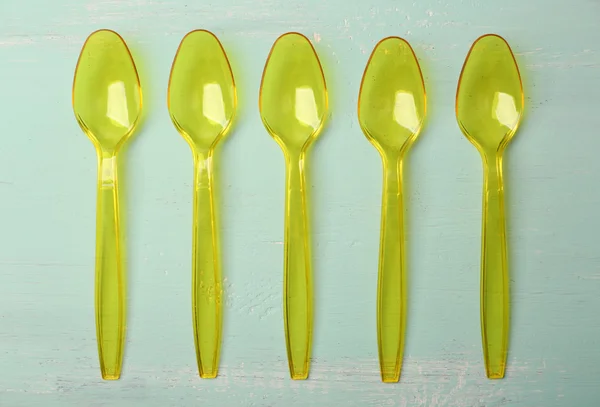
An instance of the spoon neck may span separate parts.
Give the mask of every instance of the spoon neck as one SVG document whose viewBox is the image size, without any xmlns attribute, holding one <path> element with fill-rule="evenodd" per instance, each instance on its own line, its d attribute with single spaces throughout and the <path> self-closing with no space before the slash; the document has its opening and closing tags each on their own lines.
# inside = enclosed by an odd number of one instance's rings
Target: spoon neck
<svg viewBox="0 0 600 407">
<path fill-rule="evenodd" d="M 194 148 L 193 151 L 194 162 L 197 164 L 211 159 L 212 157 L 212 151 L 209 149 L 202 149 Z"/>
<path fill-rule="evenodd" d="M 503 199 L 503 180 L 502 155 L 493 155 L 495 156 L 486 157 L 484 167 L 484 207 L 492 207 L 500 205 Z M 501 211 L 501 209 L 497 209 L 497 211 Z"/>
<path fill-rule="evenodd" d="M 293 191 L 301 191 L 304 189 L 305 165 L 305 154 L 302 152 L 296 152 L 292 153 L 286 152 L 285 156 L 286 162 L 286 189 L 288 193 L 293 193 Z"/>
<path fill-rule="evenodd" d="M 105 159 L 115 157 L 117 153 L 117 149 L 115 148 L 98 147 L 97 152 L 99 159 Z"/>
<path fill-rule="evenodd" d="M 212 176 L 212 150 L 193 150 L 194 158 L 195 179 L 194 183 L 196 188 L 209 188 L 210 180 Z"/>
<path fill-rule="evenodd" d="M 388 151 L 382 151 L 381 155 L 383 160 L 384 168 L 388 171 L 397 172 L 400 162 L 401 153 L 398 151 L 392 151 L 386 150 Z"/>
<path fill-rule="evenodd" d="M 305 155 L 303 151 L 293 150 L 287 149 L 285 152 L 286 161 L 288 165 L 296 165 L 303 161 L 304 159 L 304 155 Z"/>
<path fill-rule="evenodd" d="M 399 154 L 392 153 L 388 153 L 382 156 L 383 161 L 384 201 L 386 201 L 388 196 L 394 199 L 401 195 L 402 181 L 402 165 Z"/>
<path fill-rule="evenodd" d="M 482 154 L 484 162 L 484 170 L 486 179 L 489 179 L 493 181 L 502 179 L 502 155 L 496 151 L 491 152 L 485 152 Z"/>
<path fill-rule="evenodd" d="M 98 171 L 99 177 L 99 185 L 103 188 L 112 188 L 116 186 L 117 176 L 117 159 L 116 154 L 109 154 L 103 152 L 99 154 L 99 167 Z"/>
</svg>

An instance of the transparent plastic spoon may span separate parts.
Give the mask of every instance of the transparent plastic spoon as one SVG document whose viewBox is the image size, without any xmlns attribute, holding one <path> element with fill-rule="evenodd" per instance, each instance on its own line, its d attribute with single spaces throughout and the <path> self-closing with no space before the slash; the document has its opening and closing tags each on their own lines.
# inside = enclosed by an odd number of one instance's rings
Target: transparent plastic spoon
<svg viewBox="0 0 600 407">
<path fill-rule="evenodd" d="M 216 378 L 218 371 L 222 324 L 222 288 L 220 258 L 216 222 L 216 210 L 213 191 L 215 187 L 214 172 L 214 149 L 229 130 L 232 123 L 236 107 L 236 90 L 233 75 L 225 52 L 218 39 L 206 29 L 189 32 L 182 40 L 173 63 L 168 87 L 168 107 L 174 125 L 191 147 L 194 160 L 194 201 L 192 277 L 192 313 L 197 360 L 200 376 L 204 378 Z"/>
<path fill-rule="evenodd" d="M 361 85 L 358 106 L 358 116 L 361 127 L 368 140 L 376 147 L 382 157 L 384 182 L 382 209 L 377 304 L 378 347 L 382 382 L 398 382 L 400 375 L 403 355 L 406 314 L 406 282 L 404 242 L 403 207 L 403 187 L 402 176 L 403 158 L 421 131 L 426 113 L 426 96 L 423 78 L 416 56 L 407 41 L 397 37 L 389 37 L 382 40 L 376 45 L 366 66 Z"/>
<path fill-rule="evenodd" d="M 483 349 L 487 376 L 491 379 L 504 378 L 508 343 L 509 321 L 509 286 L 505 229 L 504 194 L 502 171 L 502 158 L 506 147 L 514 135 L 522 118 L 524 106 L 524 97 L 520 74 L 513 54 L 507 42 L 500 36 L 489 34 L 477 39 L 470 50 L 463 67 L 459 81 L 456 99 L 456 114 L 459 125 L 465 136 L 480 152 L 483 162 L 484 179 L 483 196 L 482 247 L 481 270 L 481 322 Z"/>
<path fill-rule="evenodd" d="M 304 379 L 308 378 L 312 335 L 312 287 L 310 247 L 306 203 L 306 183 L 305 179 L 306 151 L 319 134 L 324 124 L 328 106 L 327 92 L 324 75 L 316 52 L 307 38 L 300 33 L 288 33 L 279 37 L 272 48 L 265 66 L 260 90 L 259 107 L 263 122 L 267 130 L 283 150 L 286 163 L 286 193 L 284 249 L 284 321 L 289 368 L 292 379 Z"/>
<path fill-rule="evenodd" d="M 125 336 L 125 286 L 126 280 L 121 241 L 122 232 L 119 220 L 117 162 L 117 154 L 134 130 L 140 118 L 142 107 L 142 94 L 136 67 L 124 40 L 115 32 L 108 30 L 99 30 L 90 35 L 83 46 L 77 65 L 74 79 L 72 99 L 75 116 L 81 127 L 94 144 L 98 158 L 98 183 L 97 200 L 95 301 L 97 337 L 102 378 L 113 381 L 120 377 Z"/>
</svg>

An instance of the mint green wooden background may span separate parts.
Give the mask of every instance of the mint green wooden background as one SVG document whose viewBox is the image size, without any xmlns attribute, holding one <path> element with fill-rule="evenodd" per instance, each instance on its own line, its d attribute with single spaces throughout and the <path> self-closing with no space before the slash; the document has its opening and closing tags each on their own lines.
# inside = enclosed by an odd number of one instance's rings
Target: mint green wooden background
<svg viewBox="0 0 600 407">
<path fill-rule="evenodd" d="M 599 251 L 600 159 L 600 2 L 596 0 L 415 1 L 213 0 L 22 0 L 0 2 L 0 406 L 149 406 L 395 406 L 466 407 L 597 406 L 600 402 L 600 256 Z M 117 382 L 100 381 L 95 338 L 93 295 L 96 159 L 92 145 L 76 125 L 70 102 L 71 77 L 85 36 L 97 28 L 112 28 L 122 34 L 132 49 L 143 81 L 147 119 L 124 153 L 129 257 L 128 335 L 123 378 Z M 218 154 L 225 298 L 224 336 L 220 377 L 211 381 L 197 378 L 192 336 L 190 296 L 192 158 L 187 145 L 172 127 L 166 108 L 166 86 L 172 58 L 183 35 L 196 27 L 214 30 L 228 51 L 239 87 L 238 123 Z M 288 379 L 282 321 L 283 155 L 264 130 L 257 111 L 257 93 L 265 59 L 275 37 L 289 30 L 301 31 L 312 39 L 325 67 L 332 103 L 329 124 L 309 156 L 314 240 L 315 326 L 311 380 L 296 383 Z M 422 63 L 429 99 L 429 121 L 407 164 L 406 193 L 410 307 L 403 375 L 398 385 L 380 384 L 377 364 L 375 304 L 381 187 L 380 157 L 359 130 L 355 114 L 359 81 L 375 42 L 389 34 L 408 38 Z M 484 378 L 479 331 L 479 266 L 482 175 L 480 157 L 458 130 L 453 113 L 454 92 L 462 63 L 473 40 L 488 31 L 504 35 L 514 49 L 524 77 L 528 117 L 507 153 L 506 170 L 512 313 L 510 349 L 506 379 L 492 382 Z"/>
</svg>

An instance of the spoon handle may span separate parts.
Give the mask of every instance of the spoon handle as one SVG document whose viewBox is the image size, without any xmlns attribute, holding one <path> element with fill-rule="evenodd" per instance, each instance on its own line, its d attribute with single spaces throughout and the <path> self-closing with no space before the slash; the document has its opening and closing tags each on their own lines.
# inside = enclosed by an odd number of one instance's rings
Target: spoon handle
<svg viewBox="0 0 600 407">
<path fill-rule="evenodd" d="M 383 382 L 395 382 L 399 380 L 403 356 L 405 324 L 406 320 L 406 282 L 404 256 L 403 219 L 402 180 L 402 162 L 397 155 L 383 155 L 384 177 L 384 185 L 382 205 L 379 268 L 377 303 L 378 344 L 381 378 Z"/>
<path fill-rule="evenodd" d="M 213 194 L 214 184 L 212 150 L 207 153 L 196 153 L 194 161 L 195 170 L 194 187 L 193 253 L 192 258 L 193 265 L 192 278 L 192 309 L 197 362 L 201 378 L 216 378 L 218 371 L 222 325 L 222 290 L 220 260 L 218 250 L 217 229 L 215 219 L 215 207 Z"/>
<path fill-rule="evenodd" d="M 306 186 L 304 172 L 304 153 L 296 156 L 289 156 L 287 164 L 285 220 L 284 255 L 284 321 L 289 368 L 292 379 L 300 380 L 308 378 L 310 358 L 312 331 L 312 286 L 311 265 L 305 191 Z"/>
<path fill-rule="evenodd" d="M 501 156 L 490 156 L 486 161 L 485 170 L 483 201 L 481 285 L 481 320 L 483 348 L 487 377 L 491 379 L 503 378 L 505 370 L 509 325 L 509 295 L 505 229 L 504 200 Z"/>
<path fill-rule="evenodd" d="M 120 238 L 119 207 L 117 173 L 117 160 L 115 154 L 101 153 L 99 159 L 97 201 L 96 250 L 96 263 L 95 300 L 97 339 L 102 377 L 106 380 L 117 380 L 120 376 L 122 363 L 125 334 L 125 286 L 126 280 Z"/>
</svg>

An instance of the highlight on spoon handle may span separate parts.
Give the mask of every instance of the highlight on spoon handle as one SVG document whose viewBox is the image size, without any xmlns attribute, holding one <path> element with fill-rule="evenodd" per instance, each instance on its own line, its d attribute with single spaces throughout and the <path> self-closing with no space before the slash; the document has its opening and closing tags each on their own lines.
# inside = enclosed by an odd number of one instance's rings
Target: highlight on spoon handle
<svg viewBox="0 0 600 407">
<path fill-rule="evenodd" d="M 304 177 L 304 154 L 288 157 L 287 167 L 286 188 L 284 254 L 284 319 L 287 353 L 291 378 L 297 380 L 307 379 L 309 371 L 312 334 L 312 280 L 309 236 L 306 203 L 306 185 Z"/>
<path fill-rule="evenodd" d="M 377 302 L 377 314 L 378 344 L 381 378 L 383 382 L 398 382 L 400 376 L 403 354 L 406 317 L 406 282 L 404 258 L 402 182 L 402 162 L 394 155 L 383 155 L 384 173 L 384 183 L 382 207 L 379 267 Z"/>
<path fill-rule="evenodd" d="M 491 379 L 498 379 L 504 377 L 507 352 L 509 325 L 509 285 L 507 265 L 507 250 L 506 246 L 504 204 L 502 172 L 502 160 L 500 156 L 486 158 L 483 200 L 482 251 L 481 276 L 481 303 L 480 307 L 483 349 L 487 377 Z"/>
<path fill-rule="evenodd" d="M 196 354 L 200 377 L 205 378 L 215 378 L 218 373 L 222 326 L 222 288 L 220 262 L 215 217 L 215 207 L 213 193 L 214 185 L 212 155 L 212 151 L 207 153 L 196 153 L 194 161 L 195 170 L 194 183 L 194 204 L 193 234 L 192 309 Z"/>
<path fill-rule="evenodd" d="M 121 371 L 125 334 L 125 289 L 126 279 L 120 239 L 119 208 L 116 154 L 99 153 L 99 166 L 97 200 L 97 206 L 95 284 L 95 304 L 97 339 L 102 378 L 106 380 L 114 380 L 119 379 Z"/>
</svg>

